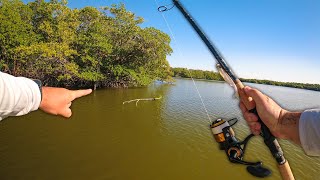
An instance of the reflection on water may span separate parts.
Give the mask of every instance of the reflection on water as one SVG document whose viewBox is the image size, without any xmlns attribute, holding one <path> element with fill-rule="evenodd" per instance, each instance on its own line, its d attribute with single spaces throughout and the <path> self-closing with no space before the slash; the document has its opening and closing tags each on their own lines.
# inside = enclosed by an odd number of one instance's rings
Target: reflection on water
<svg viewBox="0 0 320 180">
<path fill-rule="evenodd" d="M 74 114 L 70 119 L 50 116 L 38 111 L 22 117 L 10 118 L 1 122 L 0 133 L 0 161 L 0 179 L 163 179 L 256 179 L 247 173 L 244 166 L 229 163 L 223 151 L 219 150 L 217 145 L 212 137 L 209 127 L 209 120 L 206 114 L 191 80 L 178 79 L 175 85 L 155 84 L 147 88 L 117 89 L 98 90 L 91 95 L 74 102 L 72 106 Z M 235 131 L 241 140 L 250 133 L 240 113 L 237 99 L 232 99 L 233 93 L 231 88 L 226 83 L 210 81 L 195 81 L 212 120 L 221 117 L 228 119 L 236 117 L 240 120 L 235 126 Z M 320 92 L 272 86 L 250 84 L 271 96 L 284 107 L 293 110 L 301 110 L 313 107 L 320 107 Z M 289 161 L 296 179 L 317 179 L 320 166 L 320 159 L 307 157 L 300 148 L 287 141 L 280 141 L 285 154 Z M 261 160 L 274 173 L 267 179 L 280 179 L 276 164 L 260 138 L 256 137 L 249 142 L 245 159 L 251 161 Z M 140 101 L 137 107 L 134 103 L 122 105 L 123 101 L 139 98 L 159 97 L 161 95 L 163 99 L 156 101 Z"/>
</svg>

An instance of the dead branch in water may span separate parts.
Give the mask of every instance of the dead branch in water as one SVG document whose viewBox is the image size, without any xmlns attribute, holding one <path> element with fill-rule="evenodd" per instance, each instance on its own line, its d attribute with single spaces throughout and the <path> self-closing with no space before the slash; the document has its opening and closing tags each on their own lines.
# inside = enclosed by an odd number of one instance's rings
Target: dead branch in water
<svg viewBox="0 0 320 180">
<path fill-rule="evenodd" d="M 159 96 L 161 97 L 151 98 L 149 98 L 135 99 L 127 101 L 124 101 L 123 104 L 127 103 L 136 102 L 136 107 L 139 101 L 152 101 L 161 99 L 163 97 Z"/>
</svg>

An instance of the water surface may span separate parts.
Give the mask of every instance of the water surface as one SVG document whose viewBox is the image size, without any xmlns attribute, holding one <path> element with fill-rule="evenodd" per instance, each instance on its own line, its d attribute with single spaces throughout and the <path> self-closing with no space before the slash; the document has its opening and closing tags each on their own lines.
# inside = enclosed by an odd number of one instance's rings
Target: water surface
<svg viewBox="0 0 320 180">
<path fill-rule="evenodd" d="M 146 180 L 153 179 L 183 179 L 187 180 L 202 179 L 256 179 L 246 172 L 245 166 L 229 163 L 224 152 L 219 149 L 211 134 L 209 127 L 209 121 L 192 81 L 183 79 L 178 79 L 175 85 L 161 84 L 154 84 L 147 88 L 113 89 L 97 90 L 91 95 L 74 102 L 72 106 L 73 116 L 69 119 L 53 116 L 37 111 L 25 116 L 5 119 L 0 124 L 0 179 L 42 179 L 75 179 L 79 180 L 96 179 L 113 179 L 117 180 L 128 179 Z M 237 99 L 232 99 L 233 91 L 226 83 L 210 81 L 195 81 L 211 119 L 222 117 L 228 119 L 236 117 L 240 120 L 234 128 L 238 137 L 242 139 L 250 133 L 240 113 Z M 272 97 L 285 108 L 292 110 L 302 110 L 308 108 L 320 107 L 320 92 L 282 87 L 249 84 L 258 88 Z M 317 179 L 320 174 L 320 159 L 308 157 L 299 147 L 283 139 L 280 143 L 290 164 L 296 179 Z M 281 179 L 274 160 L 260 137 L 254 137 L 248 145 L 245 159 L 252 161 L 261 160 L 265 166 L 271 169 L 274 173 L 267 179 Z M 122 105 L 123 101 L 140 98 L 158 97 L 162 96 L 162 100 L 152 101 L 140 101 L 137 106 L 133 103 Z"/>
</svg>

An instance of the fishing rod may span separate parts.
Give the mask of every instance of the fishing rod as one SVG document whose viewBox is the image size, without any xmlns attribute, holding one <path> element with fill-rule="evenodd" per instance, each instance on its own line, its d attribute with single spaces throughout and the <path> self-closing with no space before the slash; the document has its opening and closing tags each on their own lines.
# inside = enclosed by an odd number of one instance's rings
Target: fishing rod
<svg viewBox="0 0 320 180">
<path fill-rule="evenodd" d="M 172 9 L 175 5 L 190 24 L 205 44 L 212 54 L 217 61 L 217 68 L 224 79 L 227 82 L 232 86 L 249 111 L 249 112 L 253 113 L 258 116 L 258 121 L 261 125 L 261 132 L 260 134 L 264 140 L 265 145 L 268 147 L 271 153 L 277 162 L 280 173 L 283 179 L 294 179 L 291 169 L 276 138 L 272 135 L 268 127 L 263 123 L 258 114 L 256 109 L 255 104 L 251 97 L 248 97 L 243 90 L 244 86 L 240 80 L 233 72 L 229 67 L 221 54 L 200 28 L 192 17 L 178 0 L 173 0 L 173 4 L 169 8 L 168 5 L 158 7 L 158 11 L 163 12 Z M 271 174 L 271 171 L 263 167 L 261 162 L 248 162 L 243 160 L 243 156 L 245 151 L 246 144 L 253 135 L 251 133 L 243 142 L 239 142 L 235 136 L 235 134 L 231 127 L 234 123 L 231 125 L 229 125 L 230 120 L 226 121 L 222 119 L 218 119 L 212 123 L 210 126 L 215 139 L 220 145 L 220 149 L 225 150 L 228 157 L 231 162 L 241 164 L 248 165 L 247 168 L 248 172 L 253 175 L 259 177 L 265 177 Z"/>
</svg>

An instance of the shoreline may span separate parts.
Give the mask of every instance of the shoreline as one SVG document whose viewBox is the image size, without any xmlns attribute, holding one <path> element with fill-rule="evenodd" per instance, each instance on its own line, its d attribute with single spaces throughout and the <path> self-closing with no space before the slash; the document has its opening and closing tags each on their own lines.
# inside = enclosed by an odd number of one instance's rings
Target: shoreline
<svg viewBox="0 0 320 180">
<path fill-rule="evenodd" d="M 281 82 L 265 80 L 255 80 L 258 81 L 266 81 L 265 83 L 261 83 L 257 82 L 246 81 L 246 79 L 244 79 L 240 78 L 243 83 L 261 84 L 266 85 L 276 86 L 281 87 L 285 87 L 298 89 L 309 90 L 313 91 L 320 92 L 320 84 L 308 84 L 293 82 Z M 303 85 L 306 86 L 310 85 L 313 86 L 313 85 L 318 87 L 318 89 L 314 89 L 306 87 L 295 87 L 294 84 L 297 84 L 303 86 Z M 226 82 L 224 81 L 217 80 L 205 79 L 201 79 L 193 78 L 195 80 L 205 81 L 222 82 Z M 192 78 L 184 77 L 172 77 L 175 79 L 187 79 L 191 80 Z M 272 84 L 270 83 L 281 83 L 279 84 Z M 293 85 L 290 85 L 291 84 Z"/>
</svg>

